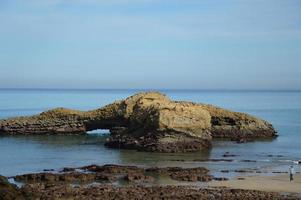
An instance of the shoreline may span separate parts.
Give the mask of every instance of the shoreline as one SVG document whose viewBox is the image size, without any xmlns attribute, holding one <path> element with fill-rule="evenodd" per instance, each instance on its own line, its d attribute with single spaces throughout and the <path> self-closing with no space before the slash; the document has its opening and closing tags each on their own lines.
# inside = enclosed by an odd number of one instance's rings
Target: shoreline
<svg viewBox="0 0 301 200">
<path fill-rule="evenodd" d="M 46 172 L 20 175 L 13 177 L 16 185 L 16 183 L 21 183 L 20 187 L 15 186 L 5 177 L 0 177 L 0 199 L 8 195 L 22 199 L 63 199 L 155 199 L 252 199 L 256 198 L 267 199 L 301 199 L 301 174 L 295 175 L 295 181 L 290 183 L 288 179 L 287 175 L 241 177 L 229 180 L 222 177 L 215 177 L 210 174 L 209 170 L 203 167 L 191 168 L 170 167 L 160 168 L 155 167 L 145 168 L 134 166 L 110 165 L 90 165 L 76 168 L 64 168 L 60 171 L 50 171 Z M 160 183 L 160 179 L 170 180 L 169 181 Z"/>
<path fill-rule="evenodd" d="M 289 179 L 288 174 L 284 174 L 286 175 L 263 176 L 238 176 L 237 178 L 231 179 L 227 181 L 213 181 L 208 183 L 208 186 L 213 188 L 218 187 L 223 187 L 235 189 L 246 189 L 251 190 L 266 191 L 270 192 L 289 193 L 299 193 L 301 196 L 301 174 L 295 174 L 294 177 L 294 181 L 290 182 Z"/>
</svg>

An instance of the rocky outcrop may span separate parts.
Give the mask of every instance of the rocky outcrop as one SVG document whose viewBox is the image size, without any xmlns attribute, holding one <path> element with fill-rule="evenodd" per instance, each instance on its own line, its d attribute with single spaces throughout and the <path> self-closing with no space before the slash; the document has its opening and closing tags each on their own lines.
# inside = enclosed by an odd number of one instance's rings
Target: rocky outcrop
<svg viewBox="0 0 301 200">
<path fill-rule="evenodd" d="M 163 176 L 170 176 L 171 179 L 179 181 L 187 181 L 194 182 L 198 181 L 205 182 L 211 181 L 213 178 L 213 176 L 208 174 L 209 170 L 206 170 L 208 169 L 202 167 L 192 168 L 169 167 L 168 167 L 164 168 L 149 168 L 145 170 L 148 172 L 155 173 L 160 175 Z"/>
<path fill-rule="evenodd" d="M 195 151 L 204 148 L 210 148 L 212 138 L 234 138 L 238 139 L 245 138 L 268 138 L 276 136 L 276 132 L 270 123 L 244 113 L 234 112 L 210 105 L 179 101 L 173 101 L 163 94 L 155 92 L 147 92 L 134 95 L 124 100 L 115 102 L 99 109 L 86 112 L 60 108 L 44 112 L 38 115 L 27 117 L 22 117 L 0 120 L 0 133 L 5 134 L 77 134 L 96 129 L 110 129 L 111 134 L 106 144 L 108 147 L 119 148 L 136 149 L 146 151 L 173 152 L 178 152 Z"/>
<path fill-rule="evenodd" d="M 205 187 L 192 187 L 196 185 L 189 183 L 198 181 L 205 182 L 213 180 L 220 181 L 225 181 L 228 179 L 221 177 L 219 178 L 209 175 L 207 169 L 202 167 L 192 168 L 167 167 L 161 168 L 140 168 L 136 166 L 106 165 L 102 166 L 94 165 L 75 168 L 64 168 L 63 172 L 47 173 L 27 174 L 15 176 L 15 180 L 23 185 L 19 188 L 8 182 L 6 177 L 0 176 L 0 200 L 43 199 L 125 199 L 219 199 L 296 199 L 300 199 L 299 194 L 281 194 L 273 192 L 267 192 L 252 190 L 231 189 L 222 187 L 218 188 L 209 188 L 202 184 Z M 168 177 L 174 180 L 172 185 L 166 185 L 158 186 L 158 180 L 162 178 L 165 180 Z"/>
<path fill-rule="evenodd" d="M 0 175 L 0 199 L 7 200 L 21 200 L 25 199 L 23 195 L 21 193 L 16 186 L 10 183 L 9 182 L 6 177 Z"/>
<path fill-rule="evenodd" d="M 169 167 L 159 168 L 140 168 L 136 166 L 108 165 L 99 166 L 97 165 L 91 165 L 78 168 L 68 168 L 68 170 L 64 170 L 59 173 L 50 173 L 46 172 L 29 174 L 19 175 L 15 176 L 13 180 L 24 183 L 78 183 L 107 182 L 115 182 L 121 179 L 130 182 L 149 182 L 153 181 L 155 177 L 163 176 L 165 177 L 169 177 L 174 180 L 180 181 L 184 181 L 197 182 L 195 181 L 206 182 L 211 181 L 214 177 L 208 174 L 210 171 L 203 167 L 191 168 Z"/>
<path fill-rule="evenodd" d="M 170 185 L 166 186 L 140 186 L 142 185 L 135 186 L 121 187 L 109 185 L 97 185 L 89 187 L 81 186 L 77 187 L 73 187 L 69 185 L 62 185 L 56 184 L 52 185 L 38 184 L 29 184 L 22 189 L 25 193 L 34 197 L 33 199 L 51 200 L 56 199 L 93 200 L 97 199 L 116 200 L 126 200 L 130 199 L 143 200 L 189 200 L 193 199 L 202 200 L 242 200 L 240 199 L 249 200 L 261 199 L 264 200 L 282 200 L 289 199 L 300 200 L 301 198 L 294 194 L 285 195 L 273 192 L 267 192 L 252 190 L 231 189 L 223 188 L 201 188 L 199 189 L 195 187 L 185 186 L 174 186 Z"/>
</svg>

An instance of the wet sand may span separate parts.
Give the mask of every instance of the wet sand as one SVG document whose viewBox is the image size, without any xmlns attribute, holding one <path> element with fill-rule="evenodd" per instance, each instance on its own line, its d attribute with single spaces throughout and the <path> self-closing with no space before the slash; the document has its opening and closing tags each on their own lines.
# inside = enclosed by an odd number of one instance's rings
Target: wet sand
<svg viewBox="0 0 301 200">
<path fill-rule="evenodd" d="M 295 193 L 301 193 L 301 174 L 294 175 L 294 181 L 290 182 L 289 179 L 288 174 L 284 174 L 286 175 L 268 176 L 264 176 L 242 177 L 238 177 L 234 179 L 227 181 L 213 181 L 209 183 L 208 184 L 209 187 L 226 187 L 236 189 L 261 190 L 260 191 L 282 192 Z M 239 180 L 239 178 L 244 178 L 243 180 Z"/>
</svg>

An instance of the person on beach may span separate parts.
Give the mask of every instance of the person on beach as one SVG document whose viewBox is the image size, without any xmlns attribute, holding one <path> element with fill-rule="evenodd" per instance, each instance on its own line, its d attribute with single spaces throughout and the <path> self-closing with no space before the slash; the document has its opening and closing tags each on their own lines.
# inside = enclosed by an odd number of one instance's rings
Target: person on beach
<svg viewBox="0 0 301 200">
<path fill-rule="evenodd" d="M 290 182 L 293 181 L 294 169 L 294 167 L 292 166 L 290 166 L 289 171 L 290 178 Z"/>
</svg>

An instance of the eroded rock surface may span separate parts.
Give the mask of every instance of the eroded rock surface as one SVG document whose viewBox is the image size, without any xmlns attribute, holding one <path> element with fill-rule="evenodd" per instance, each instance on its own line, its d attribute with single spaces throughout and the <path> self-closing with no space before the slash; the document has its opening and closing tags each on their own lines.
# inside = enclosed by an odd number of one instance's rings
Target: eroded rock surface
<svg viewBox="0 0 301 200">
<path fill-rule="evenodd" d="M 198 181 L 203 182 L 207 182 L 212 180 L 213 176 L 208 174 L 209 170 L 203 167 L 191 168 L 170 167 L 158 168 L 140 168 L 136 166 L 110 165 L 105 165 L 101 166 L 97 165 L 90 165 L 86 166 L 77 168 L 68 168 L 67 171 L 65 167 L 60 173 L 51 173 L 47 172 L 18 175 L 14 177 L 15 180 L 20 182 L 27 183 L 39 183 L 44 182 L 52 183 L 56 182 L 61 183 L 65 182 L 69 183 L 76 182 L 80 183 L 95 182 L 95 181 L 100 182 L 104 181 L 107 182 L 113 182 L 121 178 L 127 181 L 132 182 L 149 182 L 154 180 L 154 177 L 163 176 L 169 177 L 174 180 L 181 181 L 187 181 L 194 182 Z"/>
<path fill-rule="evenodd" d="M 171 185 L 157 186 L 154 178 L 170 176 L 169 177 L 178 181 L 201 181 L 205 182 L 211 180 L 226 181 L 226 178 L 218 178 L 210 176 L 207 169 L 201 167 L 195 168 L 180 168 L 176 167 L 154 168 L 141 168 L 134 166 L 106 165 L 103 166 L 93 165 L 74 168 L 64 168 L 63 172 L 49 173 L 26 174 L 17 176 L 14 179 L 23 183 L 20 189 L 7 181 L 6 177 L 0 176 L 0 199 L 6 200 L 15 199 L 95 199 L 301 199 L 297 194 L 287 194 L 283 195 L 275 192 L 267 192 L 251 190 L 246 190 L 222 188 L 216 188 L 212 189 L 189 186 Z M 120 179 L 126 180 L 129 184 L 123 185 L 115 184 Z M 107 177 L 114 177 L 111 181 L 102 182 L 101 180 L 108 180 Z M 153 181 L 153 185 L 148 183 Z"/>
<path fill-rule="evenodd" d="M 50 199 L 48 200 L 57 199 L 83 199 L 90 200 L 99 199 L 126 200 L 130 199 L 145 200 L 159 200 L 163 199 L 170 200 L 189 200 L 193 199 L 206 200 L 210 199 L 215 200 L 242 200 L 240 199 L 251 200 L 258 199 L 267 200 L 301 199 L 293 195 L 285 196 L 278 193 L 257 191 L 251 190 L 229 189 L 222 188 L 220 189 L 206 189 L 202 188 L 200 189 L 183 186 L 157 186 L 149 187 L 141 186 L 119 187 L 108 185 L 104 185 L 88 187 L 73 187 L 66 185 L 53 185 L 34 184 L 28 185 L 21 190 L 34 197 L 33 199 Z"/>
<path fill-rule="evenodd" d="M 160 175 L 170 176 L 170 178 L 179 181 L 184 181 L 197 182 L 195 181 L 207 182 L 212 180 L 213 176 L 208 174 L 209 170 L 206 170 L 208 169 L 202 167 L 192 168 L 169 167 L 168 167 L 164 168 L 150 168 L 146 169 L 147 172 L 156 173 Z"/>
<path fill-rule="evenodd" d="M 8 181 L 6 177 L 0 175 L 0 199 L 7 200 L 21 200 L 25 199 L 21 193 L 16 186 L 8 182 Z"/>
<path fill-rule="evenodd" d="M 270 123 L 247 114 L 230 111 L 210 105 L 179 101 L 173 101 L 163 94 L 156 92 L 148 92 L 134 95 L 122 101 L 118 101 L 98 109 L 86 112 L 61 108 L 50 110 L 37 115 L 26 117 L 22 117 L 0 120 L 0 134 L 77 134 L 96 129 L 110 129 L 111 135 L 106 144 L 108 147 L 119 148 L 136 149 L 146 151 L 173 152 L 178 152 L 195 151 L 204 148 L 210 148 L 212 137 L 217 138 L 270 138 L 276 136 L 276 132 Z"/>
</svg>

